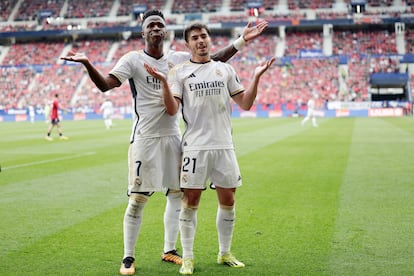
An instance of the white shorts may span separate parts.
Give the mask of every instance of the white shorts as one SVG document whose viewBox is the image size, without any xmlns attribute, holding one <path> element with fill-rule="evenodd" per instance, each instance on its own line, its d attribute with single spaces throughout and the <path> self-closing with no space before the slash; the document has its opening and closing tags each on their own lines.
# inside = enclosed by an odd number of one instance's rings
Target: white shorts
<svg viewBox="0 0 414 276">
<path fill-rule="evenodd" d="M 181 188 L 202 189 L 206 189 L 207 186 L 206 181 L 209 179 L 212 184 L 217 187 L 228 188 L 234 188 L 242 185 L 241 176 L 235 152 L 233 149 L 223 149 L 221 150 L 211 150 L 189 151 L 184 151 L 182 158 L 182 162 L 180 182 Z"/>
<path fill-rule="evenodd" d="M 179 183 L 179 175 L 181 158 L 180 135 L 175 136 L 170 136 L 154 138 L 137 139 L 130 145 L 128 155 L 129 175 L 128 179 L 129 183 L 128 188 L 128 194 L 142 192 L 154 192 L 161 191 L 166 192 L 169 190 L 180 190 Z"/>
<path fill-rule="evenodd" d="M 111 119 L 112 117 L 112 113 L 105 113 L 104 111 L 103 115 L 103 119 Z"/>
<path fill-rule="evenodd" d="M 315 112 L 314 109 L 308 109 L 307 113 L 307 117 L 314 117 L 315 116 Z"/>
</svg>

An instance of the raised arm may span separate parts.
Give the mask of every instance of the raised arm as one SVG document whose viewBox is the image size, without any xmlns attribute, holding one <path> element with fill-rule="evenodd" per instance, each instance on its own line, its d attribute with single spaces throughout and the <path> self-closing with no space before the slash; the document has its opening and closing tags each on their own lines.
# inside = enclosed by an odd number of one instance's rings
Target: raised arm
<svg viewBox="0 0 414 276">
<path fill-rule="evenodd" d="M 268 25 L 268 21 L 263 21 L 252 27 L 252 22 L 248 22 L 247 26 L 245 27 L 242 35 L 238 38 L 231 44 L 220 50 L 218 52 L 211 55 L 211 59 L 218 61 L 226 62 L 240 50 L 247 42 L 252 40 L 259 36 L 266 29 Z"/>
<path fill-rule="evenodd" d="M 86 69 L 89 75 L 91 80 L 93 81 L 97 88 L 104 92 L 116 87 L 119 87 L 121 84 L 118 79 L 111 75 L 104 76 L 89 60 L 86 55 L 82 53 L 78 53 L 71 51 L 69 51 L 68 55 L 60 58 L 63 60 L 77 62 L 82 63 Z"/>
<path fill-rule="evenodd" d="M 149 64 L 144 64 L 144 66 L 149 74 L 161 81 L 163 92 L 163 99 L 166 110 L 169 115 L 174 115 L 178 112 L 180 100 L 176 98 L 173 96 L 168 83 L 167 78 L 164 74 L 158 71 L 154 68 L 148 65 Z"/>
<path fill-rule="evenodd" d="M 275 57 L 272 57 L 270 60 L 262 62 L 260 65 L 256 67 L 254 73 L 252 82 L 250 83 L 248 88 L 242 93 L 240 93 L 234 96 L 233 99 L 243 110 L 250 110 L 250 109 L 254 102 L 257 94 L 257 90 L 259 81 L 264 72 L 266 72 L 271 65 L 272 65 L 275 60 Z"/>
</svg>

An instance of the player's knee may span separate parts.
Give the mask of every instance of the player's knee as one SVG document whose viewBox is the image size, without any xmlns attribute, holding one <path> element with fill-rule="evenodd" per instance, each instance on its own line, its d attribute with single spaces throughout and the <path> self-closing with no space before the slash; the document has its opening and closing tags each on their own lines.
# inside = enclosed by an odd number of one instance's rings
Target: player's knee
<svg viewBox="0 0 414 276">
<path fill-rule="evenodd" d="M 130 194 L 127 210 L 126 215 L 130 217 L 136 218 L 140 216 L 148 200 L 148 196 L 140 194 L 132 194 L 131 196 Z"/>
<path fill-rule="evenodd" d="M 187 201 L 183 200 L 182 203 L 182 208 L 184 211 L 187 210 L 197 210 L 198 208 L 198 204 L 191 204 Z"/>
<path fill-rule="evenodd" d="M 201 193 L 190 193 L 186 192 L 188 193 L 184 193 L 182 201 L 183 203 L 183 207 L 188 206 L 186 207 L 193 208 L 198 208 L 199 203 L 200 199 Z"/>
<path fill-rule="evenodd" d="M 235 200 L 233 196 L 233 198 L 229 197 L 230 198 L 227 198 L 220 200 L 220 206 L 227 206 L 225 207 L 234 206 L 235 204 Z"/>
<path fill-rule="evenodd" d="M 179 190 L 169 190 L 167 194 L 167 196 L 169 199 L 176 200 L 181 200 L 181 199 L 183 195 L 183 193 Z"/>
<path fill-rule="evenodd" d="M 149 196 L 142 194 L 134 193 L 129 196 L 130 200 L 130 203 L 132 200 L 132 203 L 141 204 L 145 204 L 148 200 Z"/>
<path fill-rule="evenodd" d="M 218 198 L 219 200 L 219 204 L 222 206 L 234 206 L 235 204 L 235 189 L 217 189 Z"/>
</svg>

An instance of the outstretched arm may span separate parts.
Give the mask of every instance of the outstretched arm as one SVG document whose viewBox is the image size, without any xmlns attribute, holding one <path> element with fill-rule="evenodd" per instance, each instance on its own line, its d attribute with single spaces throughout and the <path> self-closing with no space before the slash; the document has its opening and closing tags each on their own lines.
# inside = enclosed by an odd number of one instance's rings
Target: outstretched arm
<svg viewBox="0 0 414 276">
<path fill-rule="evenodd" d="M 178 112 L 179 104 L 179 100 L 173 96 L 171 91 L 166 77 L 163 73 L 158 71 L 154 68 L 148 65 L 149 64 L 144 64 L 144 66 L 149 74 L 156 78 L 161 82 L 163 90 L 163 99 L 166 110 L 169 115 L 174 115 Z"/>
<path fill-rule="evenodd" d="M 76 62 L 81 63 L 84 65 L 91 79 L 95 84 L 97 88 L 104 92 L 116 87 L 119 87 L 121 84 L 118 79 L 111 75 L 104 76 L 89 60 L 86 55 L 82 53 L 78 53 L 71 51 L 69 51 L 68 55 L 60 58 L 63 60 Z"/>
<path fill-rule="evenodd" d="M 249 86 L 243 93 L 238 94 L 232 98 L 243 110 L 250 110 L 250 109 L 254 102 L 257 94 L 257 90 L 259 81 L 264 72 L 266 72 L 271 65 L 272 65 L 275 60 L 275 57 L 272 57 L 270 60 L 262 62 L 259 66 L 256 67 L 254 72 L 253 79 Z"/>
<path fill-rule="evenodd" d="M 226 62 L 233 56 L 237 53 L 237 51 L 241 49 L 245 43 L 254 39 L 260 35 L 266 29 L 268 25 L 268 21 L 261 21 L 256 25 L 252 27 L 252 22 L 248 22 L 247 26 L 245 27 L 242 35 L 231 44 L 220 50 L 218 52 L 211 55 L 211 59 L 218 61 Z"/>
</svg>

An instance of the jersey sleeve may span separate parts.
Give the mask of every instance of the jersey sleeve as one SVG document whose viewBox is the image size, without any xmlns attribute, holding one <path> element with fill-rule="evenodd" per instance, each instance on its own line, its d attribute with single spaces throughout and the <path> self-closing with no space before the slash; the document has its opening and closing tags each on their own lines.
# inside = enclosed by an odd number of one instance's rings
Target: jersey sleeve
<svg viewBox="0 0 414 276">
<path fill-rule="evenodd" d="M 188 52 L 180 51 L 176 51 L 170 50 L 171 52 L 169 55 L 168 59 L 169 61 L 169 67 L 170 69 L 174 66 L 187 61 L 190 60 L 191 56 L 192 55 Z"/>
<path fill-rule="evenodd" d="M 183 92 L 182 85 L 182 81 L 180 81 L 177 75 L 178 72 L 176 68 L 180 66 L 176 66 L 169 70 L 168 79 L 168 81 L 172 95 L 177 98 L 181 100 L 182 100 L 182 90 Z"/>
<path fill-rule="evenodd" d="M 133 75 L 133 66 L 131 66 L 132 58 L 134 57 L 135 53 L 136 52 L 131 51 L 121 57 L 109 73 L 109 74 L 114 76 L 115 77 L 122 83 L 127 79 L 131 78 Z"/>
<path fill-rule="evenodd" d="M 227 64 L 225 64 L 228 69 L 229 76 L 228 81 L 228 87 L 231 98 L 232 97 L 244 91 L 245 89 L 240 80 L 234 68 L 231 66 Z"/>
</svg>

